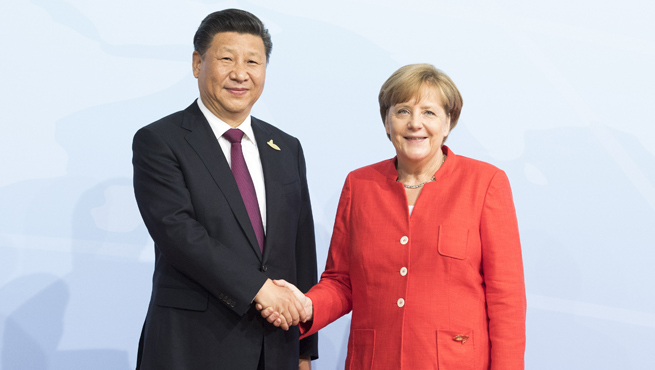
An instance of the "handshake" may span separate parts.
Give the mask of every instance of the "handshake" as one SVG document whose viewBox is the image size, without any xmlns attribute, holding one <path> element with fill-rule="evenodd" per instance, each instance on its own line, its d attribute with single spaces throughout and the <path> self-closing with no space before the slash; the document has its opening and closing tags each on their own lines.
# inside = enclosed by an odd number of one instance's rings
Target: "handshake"
<svg viewBox="0 0 655 370">
<path fill-rule="evenodd" d="M 268 279 L 255 297 L 256 308 L 267 321 L 277 327 L 288 330 L 290 326 L 296 325 L 300 322 L 306 322 L 313 319 L 313 305 L 311 299 L 305 296 L 296 286 L 283 280 L 274 280 Z"/>
</svg>

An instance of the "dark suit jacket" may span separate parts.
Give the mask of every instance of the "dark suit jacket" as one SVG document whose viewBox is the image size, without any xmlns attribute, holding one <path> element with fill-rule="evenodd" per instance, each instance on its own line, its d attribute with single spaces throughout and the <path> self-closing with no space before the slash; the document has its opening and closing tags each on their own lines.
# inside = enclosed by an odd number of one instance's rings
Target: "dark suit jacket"
<svg viewBox="0 0 655 370">
<path fill-rule="evenodd" d="M 299 343 L 297 326 L 286 332 L 267 323 L 254 308 L 252 301 L 267 278 L 288 280 L 306 292 L 315 282 L 317 277 L 314 230 L 302 148 L 297 139 L 266 123 L 253 117 L 252 125 L 260 154 L 265 179 L 267 219 L 265 248 L 262 255 L 233 175 L 214 134 L 195 101 L 191 106 L 142 128 L 136 133 L 133 144 L 134 188 L 139 209 L 155 245 L 155 264 L 152 295 L 140 342 L 137 369 L 150 370 L 256 369 L 263 345 L 266 369 L 297 369 L 299 354 L 317 358 L 317 337 L 305 339 Z M 266 143 L 272 140 L 281 150 L 275 150 Z"/>
</svg>

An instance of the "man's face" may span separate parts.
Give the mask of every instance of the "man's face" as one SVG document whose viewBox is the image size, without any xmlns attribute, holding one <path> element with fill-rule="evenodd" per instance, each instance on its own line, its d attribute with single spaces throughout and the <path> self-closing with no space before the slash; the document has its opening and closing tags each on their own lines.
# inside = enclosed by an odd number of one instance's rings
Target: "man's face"
<svg viewBox="0 0 655 370">
<path fill-rule="evenodd" d="M 202 58 L 198 52 L 193 52 L 193 72 L 198 81 L 201 100 L 209 110 L 232 127 L 236 127 L 241 124 L 250 113 L 252 107 L 260 96 L 264 88 L 266 69 L 266 57 L 264 44 L 260 36 L 231 32 L 222 32 L 215 35 L 211 45 Z"/>
</svg>

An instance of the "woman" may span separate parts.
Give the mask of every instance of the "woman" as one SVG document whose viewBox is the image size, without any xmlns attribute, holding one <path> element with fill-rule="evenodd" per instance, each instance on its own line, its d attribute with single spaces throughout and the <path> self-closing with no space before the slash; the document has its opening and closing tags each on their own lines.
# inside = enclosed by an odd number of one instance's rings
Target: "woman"
<svg viewBox="0 0 655 370">
<path fill-rule="evenodd" d="M 524 368 L 525 326 L 526 302 L 518 227 L 509 183 L 505 173 L 492 165 L 457 155 L 443 144 L 452 129 L 456 126 L 462 105 L 461 95 L 449 77 L 431 65 L 419 64 L 401 67 L 382 86 L 379 96 L 380 111 L 386 132 L 396 150 L 396 157 L 351 172 L 346 179 L 339 204 L 326 267 L 319 283 L 307 293 L 306 306 L 312 320 L 301 325 L 301 331 L 306 337 L 352 310 L 346 369 L 367 369 L 516 370 Z M 261 312 L 270 321 L 279 324 L 279 316 L 269 309 Z"/>
</svg>

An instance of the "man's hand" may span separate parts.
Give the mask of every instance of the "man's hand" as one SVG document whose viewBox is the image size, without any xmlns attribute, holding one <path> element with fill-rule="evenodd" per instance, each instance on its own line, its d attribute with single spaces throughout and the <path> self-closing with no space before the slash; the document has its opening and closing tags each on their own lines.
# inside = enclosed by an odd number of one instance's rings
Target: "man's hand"
<svg viewBox="0 0 655 370">
<path fill-rule="evenodd" d="M 273 283 L 272 279 L 267 279 L 264 285 L 257 294 L 254 301 L 257 303 L 257 308 L 264 307 L 270 308 L 278 316 L 274 316 L 273 321 L 271 321 L 271 314 L 265 317 L 276 326 L 280 326 L 283 330 L 288 330 L 290 325 L 297 325 L 301 320 L 306 321 L 307 317 L 303 305 L 292 291 L 284 286 L 280 286 Z"/>
<path fill-rule="evenodd" d="M 279 286 L 284 286 L 291 290 L 302 305 L 307 316 L 305 318 L 301 318 L 302 323 L 313 320 L 313 303 L 310 298 L 306 296 L 293 284 L 289 283 L 282 279 L 274 280 L 274 283 Z"/>
<path fill-rule="evenodd" d="M 281 279 L 279 280 L 274 280 L 275 285 L 288 288 L 302 305 L 306 316 L 300 318 L 300 321 L 305 322 L 313 319 L 313 304 L 310 298 L 305 296 L 296 286 Z M 267 321 L 277 327 L 281 326 L 284 329 L 285 318 L 271 306 L 267 306 L 257 303 L 256 308 L 261 311 L 262 318 L 268 319 Z"/>
</svg>

